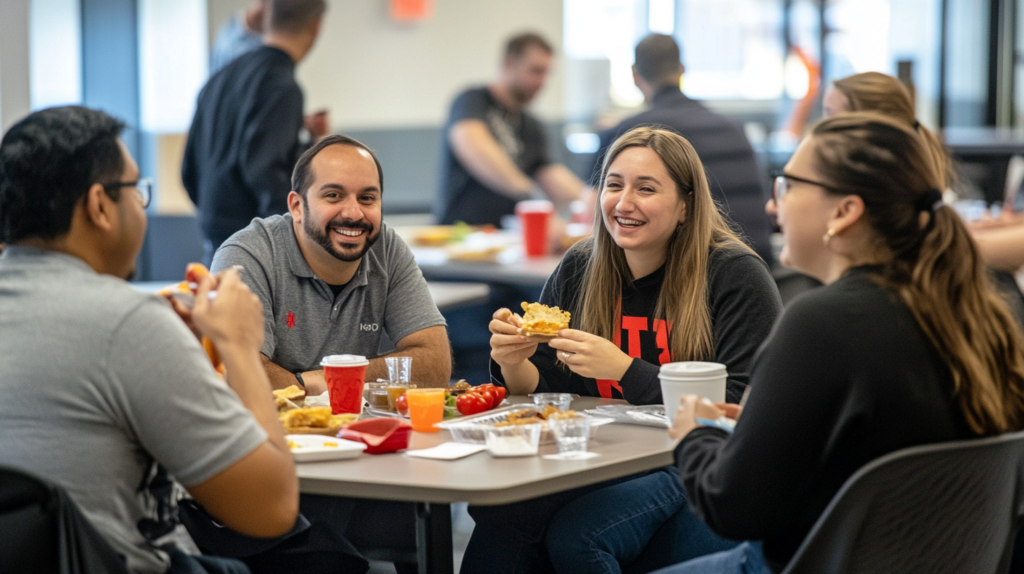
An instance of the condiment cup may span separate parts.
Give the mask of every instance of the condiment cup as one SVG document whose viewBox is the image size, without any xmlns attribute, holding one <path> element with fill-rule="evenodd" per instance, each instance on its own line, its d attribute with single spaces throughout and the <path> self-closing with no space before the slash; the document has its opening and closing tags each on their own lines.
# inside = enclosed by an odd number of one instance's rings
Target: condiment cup
<svg viewBox="0 0 1024 574">
<path fill-rule="evenodd" d="M 488 449 L 491 455 L 495 457 L 512 457 L 537 455 L 542 424 L 538 423 L 533 424 L 513 425 L 496 427 L 492 426 L 487 428 L 485 436 Z"/>
</svg>

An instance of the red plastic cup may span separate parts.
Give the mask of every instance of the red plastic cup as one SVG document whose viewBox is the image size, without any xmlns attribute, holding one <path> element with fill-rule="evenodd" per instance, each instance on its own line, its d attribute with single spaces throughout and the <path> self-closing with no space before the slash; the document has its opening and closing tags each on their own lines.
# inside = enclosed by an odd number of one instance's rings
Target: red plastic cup
<svg viewBox="0 0 1024 574">
<path fill-rule="evenodd" d="M 364 356 L 352 355 L 332 355 L 323 357 L 321 364 L 324 370 L 332 414 L 351 413 L 361 413 L 363 403 L 363 389 L 368 361 Z"/>
<path fill-rule="evenodd" d="M 523 237 L 524 254 L 528 257 L 540 257 L 548 254 L 548 233 L 549 223 L 554 211 L 553 203 L 546 200 L 528 200 L 516 203 L 515 212 L 519 216 Z"/>
</svg>

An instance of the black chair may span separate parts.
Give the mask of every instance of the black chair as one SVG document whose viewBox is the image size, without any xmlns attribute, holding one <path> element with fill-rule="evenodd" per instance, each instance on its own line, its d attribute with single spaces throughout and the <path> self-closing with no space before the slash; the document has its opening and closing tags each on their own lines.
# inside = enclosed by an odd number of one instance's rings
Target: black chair
<svg viewBox="0 0 1024 574">
<path fill-rule="evenodd" d="M 61 488 L 19 470 L 0 466 L 0 561 L 0 572 L 29 572 L 41 574 L 129 574 L 123 559 L 90 523 Z"/>
<path fill-rule="evenodd" d="M 1024 511 L 1024 431 L 990 438 L 950 442 L 910 448 L 891 453 L 864 466 L 842 486 L 782 574 L 828 573 L 841 574 L 889 572 L 898 573 L 934 573 L 1005 574 L 1009 569 L 1014 539 Z"/>
</svg>

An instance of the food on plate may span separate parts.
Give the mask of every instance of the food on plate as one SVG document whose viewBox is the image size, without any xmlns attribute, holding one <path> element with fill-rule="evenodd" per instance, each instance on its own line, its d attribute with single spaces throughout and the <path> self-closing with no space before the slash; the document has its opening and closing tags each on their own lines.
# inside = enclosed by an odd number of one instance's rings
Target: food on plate
<svg viewBox="0 0 1024 574">
<path fill-rule="evenodd" d="M 483 384 L 463 391 L 456 400 L 456 407 L 461 415 L 471 415 L 480 413 L 496 407 L 501 404 L 506 395 L 506 388 L 490 384 Z"/>
<path fill-rule="evenodd" d="M 318 445 L 301 445 L 289 439 L 287 442 L 289 449 L 293 450 L 301 448 L 313 448 L 317 447 L 336 448 L 339 446 L 339 442 L 329 441 L 325 441 Z"/>
<path fill-rule="evenodd" d="M 525 312 L 519 330 L 519 334 L 530 336 L 555 337 L 559 330 L 568 328 L 571 315 L 569 312 L 560 310 L 559 307 L 551 307 L 538 303 L 530 303 L 522 302 L 522 307 Z"/>
<path fill-rule="evenodd" d="M 450 387 L 450 391 L 463 391 L 470 390 L 471 386 L 465 379 L 462 379 Z"/>
<path fill-rule="evenodd" d="M 306 407 L 289 410 L 279 413 L 279 418 L 287 434 L 335 434 L 343 425 L 358 420 L 358 414 L 346 414 L 332 415 L 330 407 Z"/>
<path fill-rule="evenodd" d="M 450 246 L 448 249 L 449 260 L 467 262 L 495 262 L 499 254 L 505 250 L 505 246 L 471 247 L 460 246 Z"/>
<path fill-rule="evenodd" d="M 432 226 L 424 229 L 415 234 L 413 238 L 413 244 L 420 246 L 424 246 L 441 247 L 453 240 L 453 226 Z"/>
<path fill-rule="evenodd" d="M 305 397 L 305 390 L 296 385 L 292 385 L 283 389 L 278 389 L 272 391 L 279 410 L 288 407 L 288 402 L 297 403 Z"/>
<path fill-rule="evenodd" d="M 575 411 L 570 410 L 566 411 L 560 411 L 552 405 L 546 405 L 542 411 L 531 409 L 509 412 L 505 421 L 495 423 L 495 427 L 541 423 L 552 418 L 574 418 L 576 415 Z"/>
</svg>

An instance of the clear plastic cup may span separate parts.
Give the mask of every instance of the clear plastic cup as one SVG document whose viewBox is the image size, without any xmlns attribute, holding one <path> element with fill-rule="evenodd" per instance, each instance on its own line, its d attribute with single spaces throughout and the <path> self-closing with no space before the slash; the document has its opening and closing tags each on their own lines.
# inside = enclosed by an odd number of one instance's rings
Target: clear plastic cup
<svg viewBox="0 0 1024 574">
<path fill-rule="evenodd" d="M 542 424 L 538 423 L 532 424 L 512 425 L 497 427 L 487 427 L 485 437 L 488 450 L 493 457 L 511 457 L 536 455 L 538 451 Z"/>
<path fill-rule="evenodd" d="M 535 393 L 531 395 L 536 405 L 543 407 L 550 405 L 555 406 L 560 411 L 566 411 L 570 409 L 572 398 L 572 394 L 568 393 Z"/>
<path fill-rule="evenodd" d="M 385 359 L 389 374 L 389 381 L 394 384 L 401 384 L 408 385 L 411 381 L 411 371 L 412 357 L 386 357 Z"/>
<path fill-rule="evenodd" d="M 566 458 L 570 458 L 574 456 L 584 456 L 587 451 L 587 444 L 589 439 L 591 419 L 584 416 L 575 416 L 573 417 L 552 417 L 548 419 L 548 425 L 555 437 L 560 455 Z"/>
</svg>

